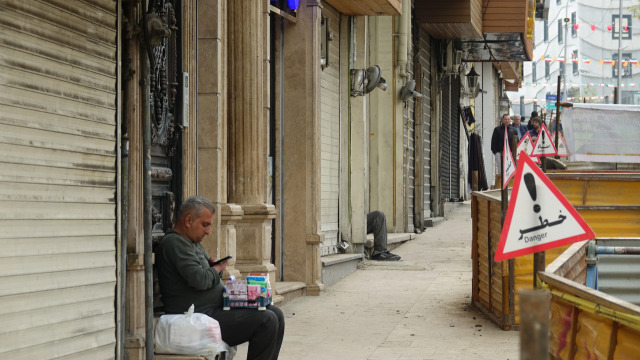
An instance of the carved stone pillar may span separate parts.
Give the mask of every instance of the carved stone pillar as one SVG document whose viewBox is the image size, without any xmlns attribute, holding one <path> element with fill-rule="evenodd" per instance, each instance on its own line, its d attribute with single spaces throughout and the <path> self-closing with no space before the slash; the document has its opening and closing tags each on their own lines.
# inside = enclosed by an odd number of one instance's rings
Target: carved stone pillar
<svg viewBox="0 0 640 360">
<path fill-rule="evenodd" d="M 325 240 L 321 228 L 321 202 L 320 171 L 321 167 L 320 140 L 320 32 L 321 10 L 318 0 L 302 0 L 297 13 L 297 22 L 295 26 L 285 26 L 284 37 L 286 42 L 284 52 L 285 71 L 282 97 L 286 99 L 284 106 L 284 162 L 283 166 L 286 171 L 286 184 L 284 188 L 284 221 L 285 225 L 284 254 L 284 276 L 287 281 L 304 281 L 307 285 L 307 295 L 318 295 L 323 288 L 321 281 L 322 271 L 319 246 Z"/>
<path fill-rule="evenodd" d="M 218 247 L 220 252 L 220 258 L 230 255 L 232 256 L 228 263 L 224 277 L 227 278 L 232 275 L 240 279 L 240 271 L 235 268 L 235 265 L 237 261 L 236 232 L 235 224 L 242 219 L 243 212 L 241 207 L 235 204 L 224 204 L 220 206 L 221 217 Z"/>
<path fill-rule="evenodd" d="M 236 232 L 236 251 L 238 258 L 234 267 L 241 272 L 244 277 L 250 273 L 269 273 L 271 279 L 275 282 L 275 267 L 271 262 L 271 237 L 272 229 L 271 224 L 276 215 L 275 206 L 268 204 L 244 204 L 242 208 L 244 212 L 242 219 L 237 222 L 235 226 Z"/>
<path fill-rule="evenodd" d="M 268 174 L 267 169 L 268 123 L 266 108 L 268 96 L 268 59 L 266 51 L 268 47 L 268 14 L 266 10 L 267 2 L 260 0 L 244 0 L 227 2 L 228 42 L 228 150 L 228 202 L 239 204 L 245 215 L 235 224 L 237 255 L 236 268 L 244 275 L 250 272 L 268 272 L 275 279 L 275 267 L 271 262 L 271 221 L 275 216 L 275 207 L 265 203 L 267 199 Z"/>
</svg>

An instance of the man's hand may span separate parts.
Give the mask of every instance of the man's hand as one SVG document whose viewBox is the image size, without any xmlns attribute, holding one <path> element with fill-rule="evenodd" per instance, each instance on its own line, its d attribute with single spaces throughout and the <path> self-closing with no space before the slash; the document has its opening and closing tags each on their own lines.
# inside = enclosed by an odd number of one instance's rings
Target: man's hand
<svg viewBox="0 0 640 360">
<path fill-rule="evenodd" d="M 210 263 L 212 268 L 213 268 L 219 273 L 220 273 L 227 269 L 226 268 L 228 264 L 228 260 L 226 260 L 214 265 L 213 263 L 214 263 L 218 260 L 216 259 L 210 259 L 209 262 Z"/>
</svg>

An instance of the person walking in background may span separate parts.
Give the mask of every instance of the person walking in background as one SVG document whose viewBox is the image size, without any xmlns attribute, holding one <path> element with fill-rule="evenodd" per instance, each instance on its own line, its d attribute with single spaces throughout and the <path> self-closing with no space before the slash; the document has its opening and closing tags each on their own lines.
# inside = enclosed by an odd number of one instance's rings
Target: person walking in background
<svg viewBox="0 0 640 360">
<path fill-rule="evenodd" d="M 527 125 L 528 130 L 533 130 L 534 128 L 533 123 L 533 119 L 536 117 L 538 117 L 538 112 L 536 111 L 532 111 L 531 114 L 529 121 Z"/>
<path fill-rule="evenodd" d="M 518 137 L 517 140 L 520 141 L 521 139 L 529 130 L 525 125 L 521 123 L 521 119 L 520 115 L 514 115 L 513 119 L 513 123 L 512 127 L 514 128 L 516 132 Z"/>
<path fill-rule="evenodd" d="M 533 144 L 537 140 L 541 127 L 542 119 L 539 117 L 534 117 L 536 118 L 532 118 L 530 122 L 534 123 L 533 124 L 534 129 L 530 130 L 529 133 L 532 139 Z"/>
<path fill-rule="evenodd" d="M 367 234 L 372 233 L 374 234 L 374 243 L 373 252 L 371 258 L 372 260 L 385 261 L 396 261 L 401 259 L 401 257 L 395 254 L 391 253 L 387 250 L 387 233 L 386 218 L 384 213 L 380 211 L 374 211 L 367 214 Z"/>
<path fill-rule="evenodd" d="M 515 129 L 510 126 L 510 118 L 509 114 L 504 114 L 501 119 L 501 124 L 495 127 L 492 135 L 491 142 L 491 149 L 492 153 L 496 156 L 496 163 L 500 173 L 501 173 L 501 155 L 503 151 L 503 147 L 504 141 L 505 131 L 508 131 L 508 136 L 510 137 L 516 134 Z"/>
</svg>

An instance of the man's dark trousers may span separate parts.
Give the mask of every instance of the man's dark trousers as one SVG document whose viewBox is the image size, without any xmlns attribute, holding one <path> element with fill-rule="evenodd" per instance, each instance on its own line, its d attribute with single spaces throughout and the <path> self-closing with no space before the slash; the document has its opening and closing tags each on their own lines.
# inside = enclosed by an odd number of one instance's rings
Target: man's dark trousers
<svg viewBox="0 0 640 360">
<path fill-rule="evenodd" d="M 277 307 L 272 305 L 268 305 L 266 310 L 262 311 L 255 309 L 237 308 L 233 308 L 229 310 L 224 310 L 220 308 L 216 308 L 210 316 L 217 320 L 219 323 L 223 341 L 230 346 L 235 346 L 243 343 L 249 341 L 247 359 L 258 360 L 273 360 L 278 358 L 283 339 L 285 328 L 285 322 L 283 312 Z"/>
<path fill-rule="evenodd" d="M 379 211 L 374 211 L 367 214 L 367 234 L 372 233 L 374 234 L 374 250 L 372 255 L 377 255 L 375 254 L 381 253 L 387 250 L 387 235 L 386 218 L 383 212 Z"/>
</svg>

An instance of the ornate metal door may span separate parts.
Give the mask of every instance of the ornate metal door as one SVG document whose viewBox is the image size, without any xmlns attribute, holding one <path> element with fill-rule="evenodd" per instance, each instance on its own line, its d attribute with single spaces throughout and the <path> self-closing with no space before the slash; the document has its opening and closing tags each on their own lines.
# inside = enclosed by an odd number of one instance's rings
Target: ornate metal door
<svg viewBox="0 0 640 360">
<path fill-rule="evenodd" d="M 180 118 L 182 112 L 179 106 L 181 102 L 176 100 L 182 97 L 178 79 L 181 78 L 181 55 L 179 19 L 180 5 L 179 0 L 157 0 L 150 2 L 149 7 L 151 14 L 148 20 L 152 58 L 150 62 L 150 94 L 152 145 L 151 153 L 152 159 L 152 176 L 153 236 L 154 243 L 160 240 L 167 230 L 173 228 L 176 204 L 176 199 L 181 199 L 181 157 L 182 151 L 180 137 L 182 128 Z"/>
</svg>

